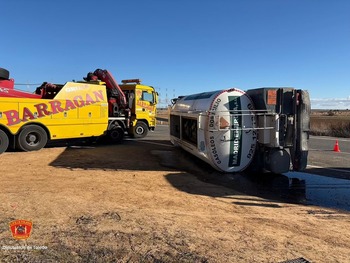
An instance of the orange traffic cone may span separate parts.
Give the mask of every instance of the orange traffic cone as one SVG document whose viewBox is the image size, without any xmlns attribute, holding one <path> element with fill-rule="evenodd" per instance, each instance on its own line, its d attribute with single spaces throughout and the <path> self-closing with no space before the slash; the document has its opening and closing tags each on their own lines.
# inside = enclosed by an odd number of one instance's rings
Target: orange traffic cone
<svg viewBox="0 0 350 263">
<path fill-rule="evenodd" d="M 339 143 L 338 145 L 338 140 L 336 140 L 333 151 L 336 152 L 340 152 Z"/>
</svg>

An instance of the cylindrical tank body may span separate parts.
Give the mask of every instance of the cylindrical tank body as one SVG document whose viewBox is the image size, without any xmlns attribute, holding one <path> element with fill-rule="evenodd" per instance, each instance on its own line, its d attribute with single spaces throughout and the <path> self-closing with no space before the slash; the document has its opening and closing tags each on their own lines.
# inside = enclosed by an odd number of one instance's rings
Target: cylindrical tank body
<svg viewBox="0 0 350 263">
<path fill-rule="evenodd" d="M 254 114 L 254 106 L 252 101 L 246 93 L 238 89 L 233 88 L 231 89 L 202 93 L 181 97 L 176 100 L 170 111 L 170 137 L 173 144 L 178 145 L 208 163 L 217 170 L 225 172 L 238 172 L 243 170 L 249 165 L 253 158 L 255 153 L 257 134 L 256 129 L 256 117 Z"/>
</svg>

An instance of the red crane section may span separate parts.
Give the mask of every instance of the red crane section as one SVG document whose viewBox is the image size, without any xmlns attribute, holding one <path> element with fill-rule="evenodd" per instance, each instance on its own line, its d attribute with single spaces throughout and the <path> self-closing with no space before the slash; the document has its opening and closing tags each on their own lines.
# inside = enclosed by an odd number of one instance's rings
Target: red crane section
<svg viewBox="0 0 350 263">
<path fill-rule="evenodd" d="M 113 76 L 108 70 L 96 69 L 93 74 L 94 75 L 100 80 L 106 83 L 108 97 L 112 97 L 116 98 L 118 106 L 123 109 L 127 108 L 127 102 L 126 97 L 124 93 L 119 86 Z"/>
</svg>

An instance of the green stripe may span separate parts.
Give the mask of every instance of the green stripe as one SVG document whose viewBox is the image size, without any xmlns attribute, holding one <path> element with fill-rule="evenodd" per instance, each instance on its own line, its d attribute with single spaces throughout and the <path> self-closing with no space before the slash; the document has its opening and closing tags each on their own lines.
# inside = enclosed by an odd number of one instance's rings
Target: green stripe
<svg viewBox="0 0 350 263">
<path fill-rule="evenodd" d="M 239 166 L 241 162 L 242 146 L 242 133 L 241 126 L 242 122 L 241 107 L 241 101 L 239 96 L 230 96 L 228 97 L 229 103 L 229 107 L 231 118 L 231 132 L 230 130 L 231 135 L 230 144 L 229 165 L 230 167 L 235 166 Z"/>
</svg>

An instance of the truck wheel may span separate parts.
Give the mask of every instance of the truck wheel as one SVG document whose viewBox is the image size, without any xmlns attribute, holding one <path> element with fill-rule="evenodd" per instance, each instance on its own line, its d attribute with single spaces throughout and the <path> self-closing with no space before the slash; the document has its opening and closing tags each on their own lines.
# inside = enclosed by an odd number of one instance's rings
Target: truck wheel
<svg viewBox="0 0 350 263">
<path fill-rule="evenodd" d="M 4 131 L 0 130 L 0 154 L 6 151 L 8 147 L 9 143 L 9 139 L 7 135 Z"/>
<path fill-rule="evenodd" d="M 141 122 L 137 122 L 135 126 L 133 128 L 133 137 L 136 138 L 145 138 L 143 137 L 147 136 L 148 132 L 148 127 L 146 123 L 139 121 Z"/>
<path fill-rule="evenodd" d="M 17 139 L 17 142 L 20 149 L 24 151 L 34 151 L 39 150 L 45 146 L 48 140 L 46 131 L 41 127 L 36 125 L 28 125 L 23 128 L 20 133 Z"/>
<path fill-rule="evenodd" d="M 108 131 L 108 139 L 109 139 L 111 143 L 119 143 L 123 141 L 124 135 L 124 129 L 120 127 L 116 127 L 116 126 L 114 127 Z"/>
<path fill-rule="evenodd" d="M 0 79 L 9 79 L 9 71 L 3 68 L 0 68 Z"/>
</svg>

